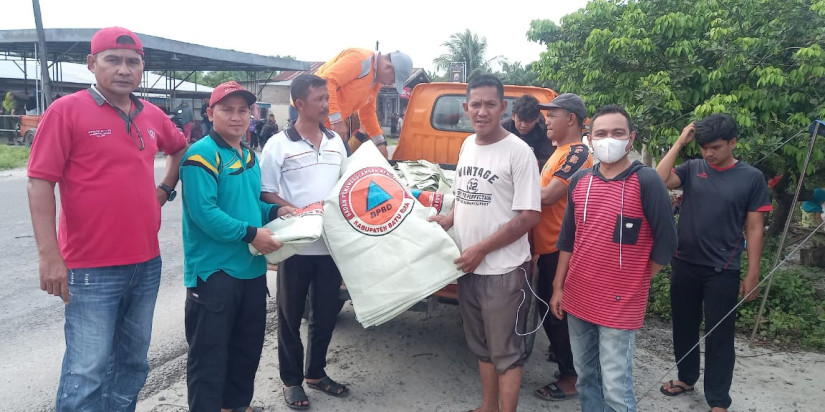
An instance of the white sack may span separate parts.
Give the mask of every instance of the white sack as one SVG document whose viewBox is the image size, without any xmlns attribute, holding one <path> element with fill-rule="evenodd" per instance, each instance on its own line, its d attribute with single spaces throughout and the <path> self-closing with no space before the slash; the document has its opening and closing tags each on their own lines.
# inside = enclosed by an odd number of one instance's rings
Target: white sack
<svg viewBox="0 0 825 412">
<path fill-rule="evenodd" d="M 281 216 L 266 224 L 264 228 L 270 229 L 273 233 L 273 238 L 283 243 L 283 247 L 264 256 L 270 264 L 277 264 L 298 253 L 305 247 L 319 239 L 323 230 L 323 202 L 318 202 L 297 210 L 293 214 Z M 250 242 L 249 249 L 254 256 L 262 254 L 254 248 Z"/>
<path fill-rule="evenodd" d="M 464 274 L 452 263 L 461 255 L 456 244 L 437 223 L 427 221 L 428 217 L 436 214 L 435 209 L 422 206 L 412 195 L 409 189 L 402 184 L 386 160 L 371 142 L 366 142 L 346 162 L 342 176 L 330 195 L 324 202 L 324 236 L 331 254 L 341 273 L 350 294 L 358 321 L 365 327 L 378 325 L 391 319 Z"/>
</svg>

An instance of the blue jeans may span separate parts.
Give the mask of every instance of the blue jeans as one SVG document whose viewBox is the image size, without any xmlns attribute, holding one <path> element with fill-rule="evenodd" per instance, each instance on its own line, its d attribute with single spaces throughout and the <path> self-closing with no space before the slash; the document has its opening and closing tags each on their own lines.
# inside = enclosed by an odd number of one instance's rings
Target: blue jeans
<svg viewBox="0 0 825 412">
<path fill-rule="evenodd" d="M 632 372 L 635 343 L 635 331 L 615 329 L 590 323 L 568 313 L 567 317 L 575 368 L 578 375 L 576 387 L 579 393 L 582 412 L 624 411 L 636 412 L 636 398 L 634 393 Z"/>
<path fill-rule="evenodd" d="M 65 331 L 66 347 L 58 390 L 56 406 L 56 411 L 134 411 L 138 395 L 144 384 L 149 370 L 147 355 L 150 341 L 153 315 L 161 274 L 161 258 L 159 256 L 146 262 L 128 265 L 94 268 L 73 268 L 68 270 L 69 303 L 65 305 Z"/>
</svg>

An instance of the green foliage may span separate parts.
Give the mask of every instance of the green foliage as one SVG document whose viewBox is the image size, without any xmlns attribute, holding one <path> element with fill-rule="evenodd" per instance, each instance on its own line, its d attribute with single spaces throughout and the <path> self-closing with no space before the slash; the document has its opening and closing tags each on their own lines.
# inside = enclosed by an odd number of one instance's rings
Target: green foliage
<svg viewBox="0 0 825 412">
<path fill-rule="evenodd" d="M 591 112 L 603 104 L 620 104 L 626 107 L 639 128 L 638 135 L 656 157 L 663 155 L 687 123 L 717 112 L 729 113 L 741 126 L 737 156 L 751 163 L 766 158 L 757 165 L 769 177 L 780 175 L 798 175 L 807 150 L 806 129 L 812 120 L 825 114 L 825 0 L 699 0 L 690 2 L 673 0 L 593 0 L 583 9 L 564 17 L 559 26 L 548 20 L 533 20 L 528 38 L 548 46 L 539 63 L 542 78 L 555 82 L 558 92 L 574 92 L 583 96 Z M 825 169 L 815 160 L 807 173 L 824 175 Z M 825 144 L 819 143 L 815 149 L 814 159 L 825 159 Z M 683 154 L 696 157 L 700 152 L 693 142 Z M 784 140 L 797 135 L 780 150 L 773 152 Z M 793 182 L 786 187 L 793 191 Z"/>
<path fill-rule="evenodd" d="M 523 66 L 518 62 L 510 63 L 504 60 L 501 65 L 501 70 L 498 74 L 504 84 L 513 85 L 523 85 L 553 88 L 552 82 L 540 79 L 538 70 L 536 70 L 537 65 L 533 62 Z"/>
<path fill-rule="evenodd" d="M 785 270 L 776 270 L 766 307 L 757 336 L 762 339 L 820 349 L 825 349 L 825 306 L 813 287 L 810 274 L 810 268 L 800 267 L 795 269 Z M 742 305 L 738 312 L 738 326 L 747 331 L 751 330 L 755 323 L 761 301 L 761 297 Z M 763 273 L 769 273 L 770 268 L 766 267 L 767 260 L 762 259 Z"/>
<path fill-rule="evenodd" d="M 264 74 L 259 72 L 231 71 L 221 71 L 201 72 L 193 73 L 189 71 L 172 71 L 170 77 L 180 80 L 183 80 L 204 85 L 211 87 L 215 87 L 220 84 L 232 80 L 240 82 L 263 78 L 270 73 L 268 72 Z M 166 72 L 159 71 L 154 73 L 166 76 Z"/>
<path fill-rule="evenodd" d="M 4 170 L 22 167 L 24 167 L 28 161 L 30 150 L 26 147 L 19 147 L 3 145 L 0 145 L 0 170 Z"/>
<path fill-rule="evenodd" d="M 789 270 L 777 270 L 774 275 L 773 282 L 758 335 L 760 339 L 786 344 L 798 345 L 802 347 L 821 350 L 825 349 L 825 306 L 821 297 L 818 297 L 811 280 L 811 268 L 803 267 Z M 670 289 L 670 268 L 666 267 L 652 279 L 651 290 L 647 310 L 648 316 L 655 316 L 667 320 L 671 320 Z M 758 298 L 742 305 L 737 312 L 737 326 L 738 332 L 749 335 L 754 325 L 761 300 L 761 294 Z M 770 262 L 763 258 L 761 272 L 765 274 L 770 273 Z M 746 259 L 743 259 L 742 274 L 746 273 Z"/>
<path fill-rule="evenodd" d="M 448 82 L 450 81 L 449 76 L 445 71 L 443 74 L 439 74 L 438 72 L 434 71 L 427 71 L 427 74 L 429 78 L 432 82 Z"/>
<path fill-rule="evenodd" d="M 242 71 L 214 71 L 205 73 L 203 77 L 201 83 L 210 87 L 215 87 L 220 84 L 229 81 L 243 81 L 248 79 L 247 73 Z"/>
<path fill-rule="evenodd" d="M 647 315 L 660 317 L 665 320 L 671 320 L 670 286 L 671 269 L 668 265 L 652 278 L 649 299 L 647 309 Z"/>
<path fill-rule="evenodd" d="M 464 30 L 466 31 L 452 34 L 448 40 L 440 45 L 446 47 L 448 51 L 433 60 L 437 70 L 448 70 L 452 62 L 465 62 L 468 79 L 474 70 L 481 69 L 485 71 L 489 71 L 490 63 L 498 57 L 487 60 L 487 43 L 486 38 L 480 37 L 468 29 Z"/>
</svg>

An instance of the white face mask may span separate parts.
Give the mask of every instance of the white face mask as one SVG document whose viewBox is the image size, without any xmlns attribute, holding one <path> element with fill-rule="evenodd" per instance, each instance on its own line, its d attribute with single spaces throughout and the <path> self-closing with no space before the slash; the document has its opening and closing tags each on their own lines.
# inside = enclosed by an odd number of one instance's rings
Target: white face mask
<svg viewBox="0 0 825 412">
<path fill-rule="evenodd" d="M 601 162 L 606 163 L 615 163 L 626 155 L 628 151 L 627 148 L 630 140 L 621 140 L 610 137 L 598 139 L 592 139 L 592 143 L 594 151 L 594 157 Z"/>
</svg>

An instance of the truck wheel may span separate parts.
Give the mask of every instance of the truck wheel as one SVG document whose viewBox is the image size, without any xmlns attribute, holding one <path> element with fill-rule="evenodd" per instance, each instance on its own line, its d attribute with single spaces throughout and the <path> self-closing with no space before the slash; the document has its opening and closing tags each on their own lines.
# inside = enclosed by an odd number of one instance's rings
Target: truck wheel
<svg viewBox="0 0 825 412">
<path fill-rule="evenodd" d="M 35 130 L 33 129 L 29 129 L 25 134 L 23 140 L 24 144 L 31 149 L 35 135 Z"/>
</svg>

